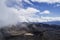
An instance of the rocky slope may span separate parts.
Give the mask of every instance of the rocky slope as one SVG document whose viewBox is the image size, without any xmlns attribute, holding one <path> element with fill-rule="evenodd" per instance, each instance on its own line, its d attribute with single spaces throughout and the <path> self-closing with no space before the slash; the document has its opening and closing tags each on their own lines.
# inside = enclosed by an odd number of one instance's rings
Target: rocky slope
<svg viewBox="0 0 60 40">
<path fill-rule="evenodd" d="M 60 28 L 59 30 L 60 26 L 58 25 L 51 25 L 39 23 L 21 23 L 23 24 L 14 25 L 16 26 L 12 25 L 11 27 L 7 26 L 2 28 L 0 28 L 0 40 L 60 40 Z"/>
</svg>

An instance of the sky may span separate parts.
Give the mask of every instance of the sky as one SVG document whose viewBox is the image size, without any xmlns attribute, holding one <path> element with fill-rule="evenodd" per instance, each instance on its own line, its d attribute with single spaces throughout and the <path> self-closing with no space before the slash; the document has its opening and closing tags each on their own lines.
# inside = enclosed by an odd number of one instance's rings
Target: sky
<svg viewBox="0 0 60 40">
<path fill-rule="evenodd" d="M 0 0 L 0 24 L 1 26 L 4 25 L 14 24 L 18 22 L 43 22 L 56 21 L 60 21 L 60 0 Z"/>
</svg>

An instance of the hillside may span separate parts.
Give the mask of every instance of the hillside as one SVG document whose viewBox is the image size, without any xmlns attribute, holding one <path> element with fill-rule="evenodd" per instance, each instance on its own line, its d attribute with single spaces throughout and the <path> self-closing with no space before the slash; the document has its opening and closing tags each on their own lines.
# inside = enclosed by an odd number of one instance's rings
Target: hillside
<svg viewBox="0 0 60 40">
<path fill-rule="evenodd" d="M 0 28 L 0 40 L 60 40 L 60 25 L 52 25 L 39 23 L 21 23 L 19 24 L 10 26 L 12 27 L 7 26 L 2 28 Z"/>
</svg>

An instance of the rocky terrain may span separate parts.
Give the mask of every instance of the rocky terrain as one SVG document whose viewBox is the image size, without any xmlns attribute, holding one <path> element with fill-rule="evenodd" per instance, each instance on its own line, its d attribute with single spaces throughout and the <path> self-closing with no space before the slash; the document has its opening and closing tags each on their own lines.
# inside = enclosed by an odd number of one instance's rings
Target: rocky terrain
<svg viewBox="0 0 60 40">
<path fill-rule="evenodd" d="M 10 26 L 6 26 L 2 28 L 0 28 L 0 40 L 60 40 L 60 26 L 58 25 L 52 25 L 39 23 L 21 23 L 19 24 Z"/>
</svg>

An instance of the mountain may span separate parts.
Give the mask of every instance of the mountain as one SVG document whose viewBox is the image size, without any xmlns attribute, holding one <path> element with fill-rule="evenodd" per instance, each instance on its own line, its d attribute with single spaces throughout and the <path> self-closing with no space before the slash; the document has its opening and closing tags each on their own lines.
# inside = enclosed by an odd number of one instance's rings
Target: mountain
<svg viewBox="0 0 60 40">
<path fill-rule="evenodd" d="M 52 25 L 41 23 L 27 23 L 23 22 L 25 23 L 19 23 L 16 25 L 12 25 L 11 27 L 7 26 L 7 27 L 0 28 L 0 40 L 27 40 L 25 39 L 30 40 L 60 40 L 60 26 L 58 25 Z"/>
<path fill-rule="evenodd" d="M 45 24 L 57 25 L 60 25 L 60 21 L 52 21 L 48 22 L 42 22 Z"/>
</svg>

